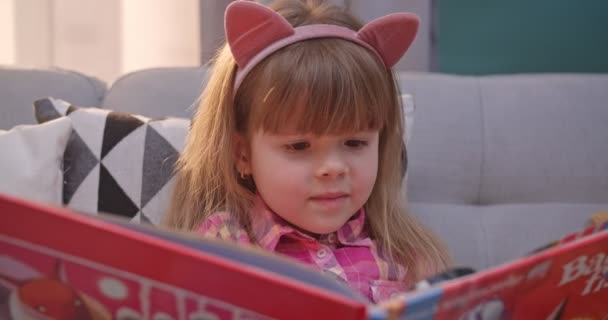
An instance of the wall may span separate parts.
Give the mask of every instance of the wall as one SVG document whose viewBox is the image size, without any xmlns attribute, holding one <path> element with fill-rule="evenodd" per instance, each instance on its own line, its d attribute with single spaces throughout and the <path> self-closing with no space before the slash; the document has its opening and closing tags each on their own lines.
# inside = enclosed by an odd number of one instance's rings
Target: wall
<svg viewBox="0 0 608 320">
<path fill-rule="evenodd" d="M 15 43 L 15 26 L 14 22 L 15 18 L 15 11 L 14 2 L 11 0 L 0 0 L 0 65 L 13 63 L 15 61 L 16 51 L 14 43 Z"/>
<path fill-rule="evenodd" d="M 582 1 L 560 0 L 520 0 L 502 1 L 470 0 L 448 1 L 438 1 L 438 55 L 439 71 L 451 73 L 466 74 L 518 73 L 525 72 L 608 72 L 608 4 L 607 0 L 588 0 Z"/>
<path fill-rule="evenodd" d="M 95 76 L 109 83 L 125 73 L 144 68 L 164 66 L 194 66 L 200 64 L 200 57 L 198 0 L 184 0 L 176 1 L 154 0 L 0 0 L 0 64 L 39 68 L 56 67 L 74 70 Z"/>
</svg>

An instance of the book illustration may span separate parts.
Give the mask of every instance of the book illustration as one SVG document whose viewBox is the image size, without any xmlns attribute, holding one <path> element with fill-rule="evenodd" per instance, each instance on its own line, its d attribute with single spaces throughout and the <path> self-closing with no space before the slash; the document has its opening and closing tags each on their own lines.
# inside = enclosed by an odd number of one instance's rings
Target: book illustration
<svg viewBox="0 0 608 320">
<path fill-rule="evenodd" d="M 67 283 L 64 277 L 62 261 L 57 260 L 52 273 L 46 275 L 40 274 L 21 280 L 5 275 L 0 275 L 0 283 L 6 284 L 5 288 L 12 288 L 3 293 L 0 303 L 4 309 L 4 316 L 16 319 L 25 319 L 45 317 L 53 319 L 80 320 L 110 319 L 109 311 L 92 298 L 78 291 Z M 6 256 L 1 259 L 7 260 Z"/>
<path fill-rule="evenodd" d="M 219 301 L 213 301 L 202 296 L 134 275 L 109 268 L 87 261 L 23 242 L 0 236 L 0 318 L 5 319 L 23 320 L 43 318 L 65 320 L 103 320 L 108 319 L 131 320 L 179 320 L 267 319 L 262 316 Z"/>
<path fill-rule="evenodd" d="M 471 310 L 466 313 L 460 320 L 491 320 L 508 319 L 504 304 L 502 300 L 498 298 L 494 298 L 487 301 L 481 303 L 476 306 Z"/>
</svg>

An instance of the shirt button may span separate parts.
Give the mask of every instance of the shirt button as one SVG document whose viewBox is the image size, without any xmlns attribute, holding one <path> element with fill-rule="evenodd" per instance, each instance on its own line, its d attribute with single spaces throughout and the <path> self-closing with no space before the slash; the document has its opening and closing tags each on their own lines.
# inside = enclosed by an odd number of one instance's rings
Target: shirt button
<svg viewBox="0 0 608 320">
<path fill-rule="evenodd" d="M 330 244 L 334 244 L 336 241 L 336 235 L 333 233 L 332 233 L 327 236 L 327 240 Z"/>
<path fill-rule="evenodd" d="M 320 259 L 321 259 L 325 258 L 328 254 L 328 249 L 324 247 L 323 247 L 316 252 L 316 256 Z"/>
</svg>

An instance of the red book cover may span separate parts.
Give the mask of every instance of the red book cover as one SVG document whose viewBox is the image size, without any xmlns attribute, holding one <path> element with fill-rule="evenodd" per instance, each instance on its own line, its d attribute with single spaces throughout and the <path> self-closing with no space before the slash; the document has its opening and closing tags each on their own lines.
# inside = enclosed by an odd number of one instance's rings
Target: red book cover
<svg viewBox="0 0 608 320">
<path fill-rule="evenodd" d="M 566 236 L 540 251 L 506 264 L 464 277 L 441 283 L 425 291 L 407 294 L 402 298 L 404 319 L 469 319 L 473 320 L 508 319 L 608 319 L 608 223 L 603 223 Z"/>
<path fill-rule="evenodd" d="M 50 207 L 22 200 L 0 196 L 0 311 L 0 319 L 130 319 L 153 319 L 157 320 L 182 319 L 265 319 L 269 318 L 312 319 L 323 317 L 351 319 L 366 319 L 366 305 L 354 295 L 349 295 L 347 290 L 310 270 L 290 261 L 252 250 L 240 249 L 224 243 L 160 233 L 150 228 L 78 214 L 63 208 Z M 262 261 L 267 267 L 254 267 L 255 259 Z M 308 279 L 296 281 L 296 277 Z"/>
<path fill-rule="evenodd" d="M 427 289 L 410 292 L 378 306 L 372 305 L 344 285 L 296 263 L 253 248 L 244 248 L 212 240 L 177 234 L 112 218 L 93 216 L 0 195 L 0 319 L 115 319 L 128 320 L 143 319 L 166 320 L 231 319 L 508 319 L 608 319 L 608 222 L 565 237 L 542 250 L 497 267 L 433 285 Z"/>
</svg>

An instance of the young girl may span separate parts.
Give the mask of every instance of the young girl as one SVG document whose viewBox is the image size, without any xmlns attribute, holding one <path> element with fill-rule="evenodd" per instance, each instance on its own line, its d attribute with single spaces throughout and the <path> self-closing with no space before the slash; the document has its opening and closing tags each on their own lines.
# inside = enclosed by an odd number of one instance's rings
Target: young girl
<svg viewBox="0 0 608 320">
<path fill-rule="evenodd" d="M 251 1 L 234 1 L 226 10 L 225 22 L 227 42 L 215 59 L 211 76 L 194 119 L 187 144 L 179 160 L 177 184 L 171 208 L 164 222 L 171 227 L 195 231 L 206 236 L 255 245 L 300 261 L 344 281 L 375 303 L 408 289 L 417 281 L 443 270 L 447 263 L 447 255 L 437 239 L 406 212 L 400 195 L 404 162 L 403 126 L 400 96 L 390 68 L 401 58 L 415 37 L 418 21 L 414 15 L 403 13 L 386 16 L 363 26 L 342 9 L 315 1 L 291 1 L 276 2 L 271 9 Z"/>
</svg>

